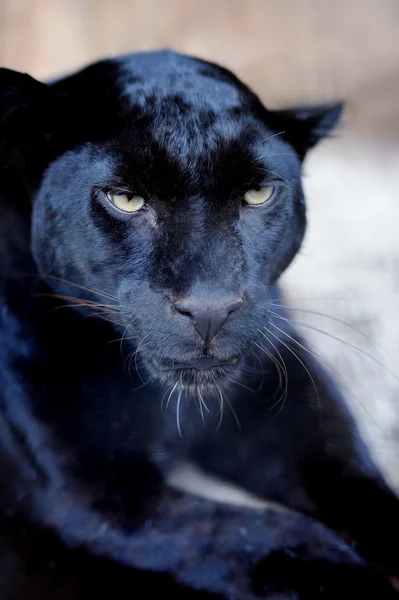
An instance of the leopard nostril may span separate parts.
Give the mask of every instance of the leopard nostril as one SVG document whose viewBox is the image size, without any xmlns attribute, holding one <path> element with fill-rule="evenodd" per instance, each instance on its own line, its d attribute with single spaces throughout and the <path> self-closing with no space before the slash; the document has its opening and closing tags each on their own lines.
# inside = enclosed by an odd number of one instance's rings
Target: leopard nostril
<svg viewBox="0 0 399 600">
<path fill-rule="evenodd" d="M 191 319 L 197 332 L 205 343 L 209 343 L 222 327 L 226 320 L 240 309 L 244 301 L 235 297 L 227 299 L 222 302 L 209 304 L 208 305 L 190 298 L 175 302 L 175 308 L 181 315 Z"/>
<path fill-rule="evenodd" d="M 194 319 L 194 317 L 190 310 L 182 305 L 182 303 L 178 302 L 177 301 L 174 305 L 175 309 L 182 315 Z"/>
</svg>

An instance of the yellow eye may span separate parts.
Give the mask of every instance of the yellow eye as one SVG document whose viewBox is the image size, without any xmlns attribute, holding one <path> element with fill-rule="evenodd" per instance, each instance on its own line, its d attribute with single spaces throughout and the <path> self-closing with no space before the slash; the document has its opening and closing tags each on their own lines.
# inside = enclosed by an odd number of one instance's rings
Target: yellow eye
<svg viewBox="0 0 399 600">
<path fill-rule="evenodd" d="M 246 192 L 244 196 L 245 201 L 250 205 L 260 205 L 268 201 L 272 197 L 274 190 L 274 186 L 265 186 L 267 187 L 262 187 L 258 190 L 252 189 Z"/>
<path fill-rule="evenodd" d="M 137 212 L 142 209 L 145 204 L 144 198 L 138 195 L 135 195 L 131 197 L 123 194 L 118 194 L 108 193 L 107 195 L 112 204 L 116 207 L 122 211 L 132 213 Z"/>
</svg>

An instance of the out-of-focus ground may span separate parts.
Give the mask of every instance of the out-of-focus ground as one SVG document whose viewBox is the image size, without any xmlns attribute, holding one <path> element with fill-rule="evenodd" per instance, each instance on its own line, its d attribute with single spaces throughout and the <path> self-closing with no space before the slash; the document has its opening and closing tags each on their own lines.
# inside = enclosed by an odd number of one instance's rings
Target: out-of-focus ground
<svg viewBox="0 0 399 600">
<path fill-rule="evenodd" d="M 316 349 L 343 384 L 350 404 L 371 444 L 375 457 L 399 491 L 399 383 L 386 369 L 390 369 L 399 376 L 399 0 L 148 0 L 0 0 L 0 64 L 43 78 L 71 70 L 100 57 L 138 50 L 169 47 L 219 62 L 232 69 L 257 92 L 270 108 L 301 102 L 344 98 L 346 102 L 345 123 L 336 138 L 322 143 L 307 159 L 305 180 L 309 209 L 309 231 L 303 251 L 284 278 L 285 289 L 292 305 L 298 308 L 322 312 L 343 320 L 362 331 L 379 348 L 379 355 L 366 339 L 338 321 L 299 311 L 294 318 L 343 339 L 361 348 L 361 352 L 319 332 L 304 330 Z M 198 489 L 198 479 L 185 470 L 174 475 L 174 482 Z M 382 366 L 366 356 L 364 352 L 373 356 Z"/>
</svg>

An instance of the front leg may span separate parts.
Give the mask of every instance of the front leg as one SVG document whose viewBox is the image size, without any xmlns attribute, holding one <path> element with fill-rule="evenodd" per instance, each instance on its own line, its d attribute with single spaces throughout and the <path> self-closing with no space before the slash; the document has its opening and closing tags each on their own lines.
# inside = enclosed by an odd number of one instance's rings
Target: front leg
<svg viewBox="0 0 399 600">
<path fill-rule="evenodd" d="M 0 597 L 9 600 L 49 600 L 55 597 L 71 600 L 94 595 L 108 598 L 112 576 L 118 579 L 111 593 L 118 600 L 129 598 L 142 583 L 155 595 L 169 590 L 175 598 L 210 598 L 248 600 L 270 596 L 268 590 L 281 590 L 300 600 L 310 600 L 296 566 L 306 560 L 305 572 L 311 574 L 317 589 L 322 585 L 331 587 L 331 571 L 335 572 L 333 589 L 344 593 L 348 588 L 348 572 L 352 574 L 350 588 L 353 592 L 365 586 L 382 599 L 391 598 L 392 590 L 365 565 L 355 551 L 320 524 L 297 514 L 227 506 L 171 490 L 164 485 L 158 472 L 144 456 L 132 454 L 128 466 L 114 457 L 113 462 L 99 461 L 92 477 L 78 480 L 68 467 L 82 460 L 82 455 L 74 454 L 75 461 L 68 461 L 65 452 L 59 453 L 57 444 L 45 424 L 38 422 L 21 401 L 17 413 L 0 410 L 0 480 L 2 484 L 0 499 Z M 288 551 L 299 557 L 283 569 L 287 576 L 275 578 L 275 558 Z M 95 465 L 91 462 L 85 465 L 90 472 Z"/>
<path fill-rule="evenodd" d="M 262 598 L 294 598 L 301 600 L 344 597 L 369 592 L 371 596 L 383 600 L 392 600 L 397 597 L 390 585 L 376 572 L 365 564 L 351 547 L 343 543 L 335 534 L 319 523 L 297 514 L 271 510 L 267 511 L 225 506 L 209 500 L 201 499 L 165 488 L 157 506 L 149 519 L 128 534 L 107 526 L 91 512 L 61 500 L 52 512 L 44 505 L 46 527 L 65 543 L 71 552 L 65 557 L 66 548 L 54 556 L 54 543 L 51 548 L 50 560 L 59 564 L 56 574 L 39 573 L 39 585 L 46 589 L 49 584 L 60 592 L 60 574 L 65 580 L 65 585 L 73 585 L 74 593 L 66 598 L 75 600 L 88 590 L 98 589 L 102 591 L 110 587 L 110 577 L 118 577 L 113 588 L 113 597 L 119 600 L 127 599 L 135 588 L 145 583 L 146 590 L 156 595 L 170 589 L 174 598 L 254 600 Z M 37 552 L 32 551 L 32 543 L 25 529 L 23 544 L 18 550 L 26 555 L 26 547 L 30 545 L 31 549 L 28 561 L 36 566 L 30 576 L 37 579 Z M 13 600 L 37 598 L 29 593 L 23 595 L 5 595 Z M 16 575 L 14 581 L 24 580 L 26 571 L 23 567 Z M 7 586 L 5 592 L 13 592 L 14 588 Z M 42 554 L 44 545 L 41 540 L 39 547 Z M 123 583 L 129 583 L 127 594 Z"/>
<path fill-rule="evenodd" d="M 296 344 L 289 347 L 275 341 L 268 349 L 285 368 L 286 382 L 283 381 L 283 392 L 279 391 L 279 378 L 271 364 L 265 363 L 264 376 L 267 389 L 255 393 L 243 392 L 239 387 L 235 391 L 234 408 L 240 422 L 240 432 L 232 416 L 226 417 L 219 434 L 209 433 L 193 445 L 191 457 L 204 468 L 257 494 L 318 517 L 330 526 L 348 535 L 359 544 L 362 552 L 374 562 L 395 574 L 399 574 L 399 554 L 397 550 L 399 535 L 399 502 L 374 464 L 340 393 L 333 381 L 311 357 L 307 351 Z M 257 380 L 252 376 L 244 383 L 256 390 Z M 299 341 L 294 331 L 288 334 Z"/>
</svg>

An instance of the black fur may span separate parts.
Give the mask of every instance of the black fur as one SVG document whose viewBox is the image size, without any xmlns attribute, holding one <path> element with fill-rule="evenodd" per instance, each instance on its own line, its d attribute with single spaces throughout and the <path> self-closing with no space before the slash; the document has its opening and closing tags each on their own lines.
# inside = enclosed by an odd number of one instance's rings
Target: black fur
<svg viewBox="0 0 399 600">
<path fill-rule="evenodd" d="M 174 597 L 273 598 L 339 598 L 369 591 L 377 598 L 389 598 L 395 593 L 370 565 L 398 574 L 398 502 L 369 457 L 339 391 L 310 356 L 306 346 L 286 320 L 276 282 L 300 248 L 306 221 L 300 169 L 305 152 L 336 125 L 341 105 L 272 112 L 265 109 L 256 96 L 232 74 L 216 65 L 170 52 L 154 52 L 105 61 L 48 85 L 4 69 L 0 71 L 0 261 L 0 355 L 1 525 L 0 597 L 12 599 L 107 597 L 124 598 L 146 585 L 146 593 L 170 591 Z M 169 468 L 180 459 L 191 459 L 207 470 L 323 522 L 357 542 L 356 550 L 322 525 L 298 514 L 228 507 L 169 490 L 163 480 Z M 239 308 L 227 318 L 219 332 L 207 343 L 197 334 L 192 318 L 177 308 L 182 301 L 213 311 L 231 299 L 239 299 Z M 109 202 L 109 192 L 143 196 L 146 204 L 139 213 L 122 213 Z M 272 201 L 260 207 L 245 205 L 246 190 L 273 185 Z"/>
</svg>

